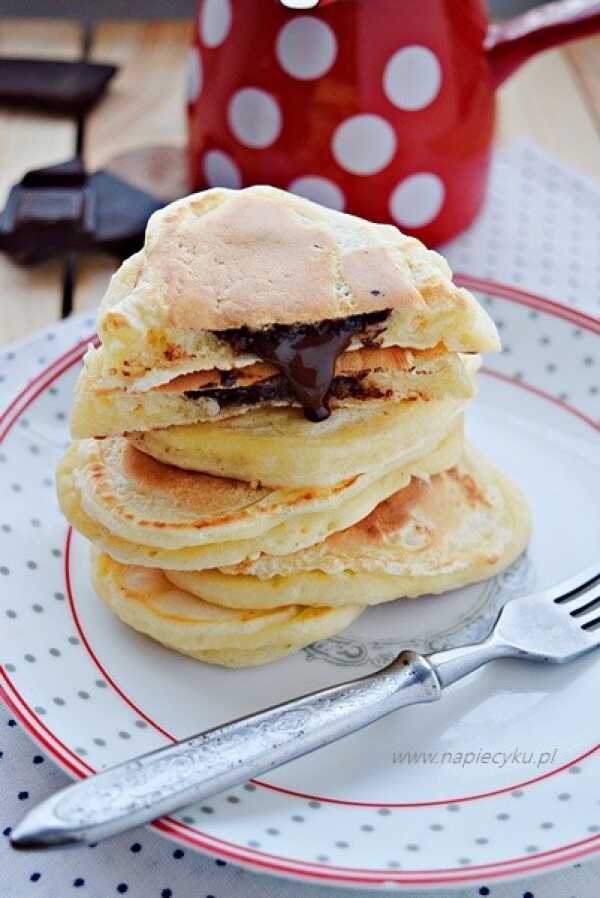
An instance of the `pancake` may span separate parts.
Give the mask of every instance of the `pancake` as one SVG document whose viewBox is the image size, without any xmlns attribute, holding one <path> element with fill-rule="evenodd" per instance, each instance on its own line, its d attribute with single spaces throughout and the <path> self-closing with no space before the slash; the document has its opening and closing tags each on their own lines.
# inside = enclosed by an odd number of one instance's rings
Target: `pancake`
<svg viewBox="0 0 600 898">
<path fill-rule="evenodd" d="M 98 389 L 99 353 L 91 353 L 77 383 L 71 419 L 71 433 L 74 438 L 98 437 L 226 418 L 258 408 L 278 406 L 301 406 L 286 378 L 272 365 L 258 363 L 226 372 L 216 369 L 181 375 L 152 389 Z M 383 399 L 396 402 L 408 399 L 430 400 L 448 398 L 469 399 L 473 394 L 473 383 L 463 357 L 439 347 L 418 351 L 394 347 L 383 349 L 361 349 L 343 354 L 337 359 L 336 372 L 330 388 L 328 404 L 330 409 L 348 406 L 359 406 Z"/>
<path fill-rule="evenodd" d="M 323 543 L 288 556 L 276 557 L 261 555 L 258 559 L 219 571 L 189 572 L 167 572 L 169 580 L 209 601 L 231 607 L 273 608 L 294 602 L 317 605 L 325 600 L 332 606 L 356 603 L 372 605 L 402 597 L 414 598 L 423 594 L 437 594 L 490 577 L 507 567 L 524 549 L 529 539 L 531 524 L 527 503 L 521 492 L 479 453 L 468 447 L 459 464 L 427 481 L 414 477 L 408 486 L 382 503 L 369 515 L 351 528 L 328 537 Z"/>
<path fill-rule="evenodd" d="M 245 328 L 260 330 L 274 326 L 304 325 L 386 313 L 377 337 L 377 345 L 428 349 L 441 343 L 451 352 L 496 351 L 500 344 L 492 321 L 470 293 L 453 285 L 447 261 L 393 226 L 374 224 L 271 187 L 255 186 L 242 190 L 212 189 L 180 199 L 154 214 L 148 224 L 144 248 L 117 271 L 99 308 L 98 331 L 102 345 L 96 367 L 99 388 L 122 386 L 129 390 L 136 381 L 149 387 L 191 371 L 238 368 L 260 360 L 251 350 L 237 351 L 222 334 Z M 358 349 L 362 344 L 359 331 L 350 345 Z"/>
<path fill-rule="evenodd" d="M 191 471 L 200 471 L 223 477 L 231 477 L 273 486 L 314 488 L 323 487 L 390 464 L 405 465 L 430 451 L 448 431 L 452 423 L 464 410 L 468 400 L 446 399 L 430 401 L 375 402 L 359 407 L 337 408 L 327 420 L 319 423 L 308 421 L 299 409 L 288 407 L 254 410 L 242 415 L 222 420 L 130 433 L 127 437 L 136 448 L 160 461 Z"/>
<path fill-rule="evenodd" d="M 360 606 L 348 606 L 337 608 L 292 606 L 270 610 L 249 611 L 224 608 L 210 604 L 174 586 L 160 571 L 120 564 L 98 550 L 92 549 L 92 582 L 97 593 L 120 619 L 136 630 L 179 652 L 201 660 L 232 667 L 255 665 L 280 658 L 316 640 L 329 637 L 343 630 L 358 617 L 363 610 Z"/>
<path fill-rule="evenodd" d="M 409 483 L 412 476 L 427 477 L 454 465 L 460 456 L 463 444 L 462 418 L 458 418 L 436 448 L 404 468 L 393 465 L 327 487 L 308 489 L 270 489 L 239 481 L 184 471 L 161 463 L 138 451 L 122 437 L 75 442 L 69 447 L 57 471 L 57 488 L 62 510 L 73 525 L 91 541 L 120 562 L 154 567 L 195 570 L 238 563 L 265 553 L 284 556 L 324 540 L 329 534 L 346 528 L 360 520 L 386 498 Z"/>
</svg>

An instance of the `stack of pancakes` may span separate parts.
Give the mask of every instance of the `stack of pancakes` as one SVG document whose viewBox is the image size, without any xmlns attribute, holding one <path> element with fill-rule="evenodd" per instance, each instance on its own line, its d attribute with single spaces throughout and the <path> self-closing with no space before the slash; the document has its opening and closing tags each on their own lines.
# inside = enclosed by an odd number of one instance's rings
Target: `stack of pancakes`
<svg viewBox="0 0 600 898">
<path fill-rule="evenodd" d="M 126 261 L 112 281 L 98 314 L 99 349 L 89 349 L 76 389 L 71 444 L 58 468 L 58 496 L 67 519 L 93 543 L 93 578 L 96 591 L 125 623 L 194 658 L 230 666 L 254 665 L 279 658 L 312 641 L 332 636 L 353 622 L 368 605 L 450 589 L 490 576 L 508 565 L 524 549 L 529 533 L 529 512 L 520 492 L 463 440 L 463 411 L 475 393 L 479 353 L 500 348 L 495 326 L 473 297 L 453 284 L 446 261 L 392 226 L 372 224 L 269 187 L 234 191 L 216 188 L 174 203 L 151 218 L 143 251 Z"/>
</svg>

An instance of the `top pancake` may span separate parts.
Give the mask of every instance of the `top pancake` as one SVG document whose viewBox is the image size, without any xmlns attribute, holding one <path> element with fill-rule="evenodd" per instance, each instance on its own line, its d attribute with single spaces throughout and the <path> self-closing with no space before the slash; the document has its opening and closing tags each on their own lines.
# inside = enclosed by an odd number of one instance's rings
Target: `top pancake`
<svg viewBox="0 0 600 898">
<path fill-rule="evenodd" d="M 124 263 L 113 279 L 100 308 L 98 327 L 102 348 L 92 351 L 97 387 L 150 388 L 192 371 L 238 368 L 258 362 L 250 352 L 237 353 L 214 332 L 238 328 L 263 329 L 275 325 L 309 324 L 389 309 L 388 317 L 378 329 L 376 345 L 426 349 L 442 344 L 448 351 L 477 352 L 500 348 L 494 325 L 470 293 L 453 285 L 450 270 L 443 258 L 390 225 L 380 225 L 322 207 L 307 200 L 270 187 L 253 187 L 238 191 L 216 188 L 179 200 L 154 215 L 149 222 L 144 249 Z M 358 340 L 349 349 L 361 347 Z"/>
</svg>

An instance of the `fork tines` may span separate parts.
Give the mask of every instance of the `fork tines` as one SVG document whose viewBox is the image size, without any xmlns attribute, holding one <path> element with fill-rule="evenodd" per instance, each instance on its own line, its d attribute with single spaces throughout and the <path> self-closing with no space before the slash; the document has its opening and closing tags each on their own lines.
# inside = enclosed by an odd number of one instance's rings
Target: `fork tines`
<svg viewBox="0 0 600 898">
<path fill-rule="evenodd" d="M 579 575 L 580 582 L 553 600 L 557 604 L 563 604 L 570 603 L 578 599 L 582 600 L 569 612 L 571 617 L 579 619 L 583 630 L 593 630 L 600 626 L 600 573 L 597 566 L 592 570 L 588 569 L 583 575 Z"/>
</svg>

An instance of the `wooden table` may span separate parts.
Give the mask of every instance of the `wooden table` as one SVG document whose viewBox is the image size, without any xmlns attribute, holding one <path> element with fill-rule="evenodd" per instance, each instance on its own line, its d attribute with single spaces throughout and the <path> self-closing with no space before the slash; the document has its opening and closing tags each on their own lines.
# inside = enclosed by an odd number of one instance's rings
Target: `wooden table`
<svg viewBox="0 0 600 898">
<path fill-rule="evenodd" d="M 149 144 L 183 144 L 185 140 L 184 81 L 191 27 L 181 22 L 135 23 L 103 23 L 96 28 L 90 57 L 120 65 L 106 97 L 88 119 L 85 160 L 91 169 L 104 164 L 116 154 Z M 590 38 L 535 57 L 500 90 L 499 101 L 498 143 L 505 144 L 526 135 L 560 159 L 600 181 L 600 38 Z M 61 314 L 64 264 L 55 261 L 29 270 L 17 267 L 0 254 L 0 345 L 19 339 L 58 320 Z M 73 153 L 76 126 L 66 120 L 16 112 L 0 111 L 0 204 L 11 186 L 28 169 L 64 160 Z M 0 53 L 78 58 L 82 43 L 81 28 L 74 22 L 1 20 L 0 25 Z M 75 284 L 74 309 L 95 309 L 117 264 L 113 258 L 100 257 L 82 259 Z"/>
</svg>

